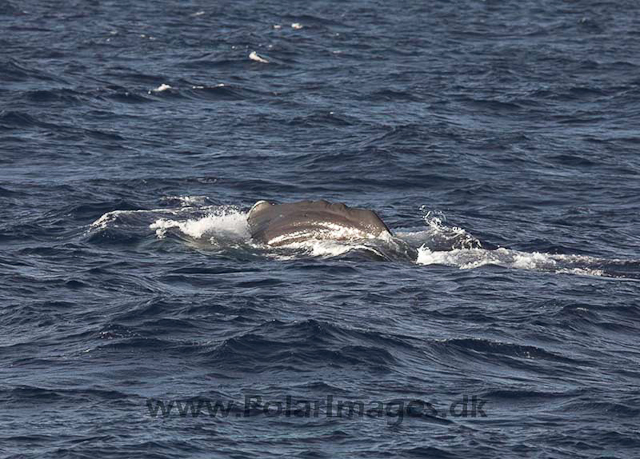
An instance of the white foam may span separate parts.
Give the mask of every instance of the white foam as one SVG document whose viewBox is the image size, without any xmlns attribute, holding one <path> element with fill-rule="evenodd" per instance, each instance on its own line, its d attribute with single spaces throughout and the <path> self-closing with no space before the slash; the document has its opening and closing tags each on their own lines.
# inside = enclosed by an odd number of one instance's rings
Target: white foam
<svg viewBox="0 0 640 459">
<path fill-rule="evenodd" d="M 250 59 L 261 63 L 269 63 L 269 61 L 260 56 L 254 51 L 252 51 L 249 56 Z"/>
<path fill-rule="evenodd" d="M 209 86 L 209 87 L 202 85 L 196 85 L 192 86 L 192 89 L 199 89 L 216 88 L 225 87 L 225 85 L 224 83 L 220 83 L 213 86 Z"/>
<path fill-rule="evenodd" d="M 123 215 L 138 214 L 147 214 L 151 212 L 159 212 L 171 214 L 176 214 L 180 210 L 164 209 L 158 209 L 156 210 L 119 210 L 108 212 L 104 214 L 90 225 L 90 229 L 105 229 L 111 224 L 117 220 L 119 216 Z"/>
<path fill-rule="evenodd" d="M 148 93 L 155 92 L 157 93 L 162 92 L 173 88 L 169 85 L 163 83 L 157 88 L 156 88 Z"/>
<path fill-rule="evenodd" d="M 150 228 L 156 231 L 157 237 L 161 239 L 165 237 L 168 229 L 176 228 L 185 235 L 194 239 L 202 239 L 207 238 L 213 243 L 220 239 L 243 240 L 248 240 L 249 236 L 249 232 L 246 218 L 246 214 L 232 209 L 223 209 L 214 214 L 210 214 L 202 218 L 183 221 L 168 219 L 159 219 L 150 225 Z"/>
<path fill-rule="evenodd" d="M 502 248 L 490 250 L 476 248 L 472 249 L 456 249 L 449 251 L 433 251 L 423 245 L 418 250 L 417 264 L 426 265 L 437 264 L 456 267 L 463 269 L 472 269 L 487 265 L 493 265 L 516 269 L 545 271 L 559 273 L 565 273 L 600 276 L 604 274 L 602 270 L 588 267 L 603 261 L 593 257 L 574 255 L 548 254 L 536 252 L 530 253 Z"/>
<path fill-rule="evenodd" d="M 572 268 L 570 269 L 560 269 L 555 272 L 560 273 L 565 273 L 578 275 L 593 276 L 605 276 L 604 271 L 600 269 L 578 268 Z M 576 309 L 581 309 L 580 307 Z"/>
<path fill-rule="evenodd" d="M 98 219 L 91 223 L 90 227 L 96 229 L 106 229 L 108 224 L 113 221 L 114 221 L 118 214 L 124 211 L 113 211 L 104 214 Z"/>
</svg>

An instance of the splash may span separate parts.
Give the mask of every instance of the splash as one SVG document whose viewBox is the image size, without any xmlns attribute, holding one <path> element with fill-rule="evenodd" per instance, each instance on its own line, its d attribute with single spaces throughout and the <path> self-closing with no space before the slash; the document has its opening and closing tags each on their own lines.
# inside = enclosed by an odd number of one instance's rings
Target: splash
<svg viewBox="0 0 640 459">
<path fill-rule="evenodd" d="M 416 248 L 427 245 L 426 246 L 435 251 L 448 251 L 454 249 L 469 249 L 482 247 L 480 240 L 472 235 L 462 228 L 455 226 L 449 226 L 445 223 L 446 219 L 444 212 L 428 210 L 423 206 L 421 209 L 427 229 L 425 230 L 410 232 L 397 232 L 395 236 Z"/>
<path fill-rule="evenodd" d="M 247 224 L 246 213 L 242 212 L 235 208 L 219 208 L 213 212 L 201 218 L 193 219 L 188 219 L 183 221 L 171 219 L 159 219 L 150 225 L 151 229 L 155 230 L 157 237 L 161 239 L 165 237 L 169 229 L 176 229 L 186 236 L 197 240 L 208 239 L 212 244 L 216 244 L 222 241 L 245 241 L 249 239 L 249 232 Z"/>
</svg>

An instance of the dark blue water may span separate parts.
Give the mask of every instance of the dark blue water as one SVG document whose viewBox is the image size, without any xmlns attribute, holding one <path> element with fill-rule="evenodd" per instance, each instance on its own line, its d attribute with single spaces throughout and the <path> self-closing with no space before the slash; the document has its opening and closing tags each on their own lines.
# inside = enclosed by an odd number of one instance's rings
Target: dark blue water
<svg viewBox="0 0 640 459">
<path fill-rule="evenodd" d="M 640 8 L 635 1 L 549 1 L 303 2 L 0 1 L 0 457 L 227 457 L 634 458 L 640 453 L 640 300 Z M 259 198 L 280 202 L 320 198 L 375 209 L 403 242 L 417 250 L 417 258 L 405 255 L 393 241 L 313 241 L 274 249 L 249 241 L 245 213 Z"/>
</svg>

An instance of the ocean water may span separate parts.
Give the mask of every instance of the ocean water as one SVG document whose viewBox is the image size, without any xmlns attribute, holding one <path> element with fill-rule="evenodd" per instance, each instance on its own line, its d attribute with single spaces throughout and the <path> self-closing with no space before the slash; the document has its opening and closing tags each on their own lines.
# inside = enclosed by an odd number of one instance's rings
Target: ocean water
<svg viewBox="0 0 640 459">
<path fill-rule="evenodd" d="M 0 457 L 79 458 L 427 457 L 432 458 L 634 458 L 640 456 L 640 229 L 640 6 L 632 1 L 471 0 L 314 2 L 0 1 Z M 302 242 L 273 248 L 250 241 L 246 219 L 247 210 L 259 199 L 283 202 L 320 198 L 376 210 L 394 232 L 392 238 Z"/>
</svg>

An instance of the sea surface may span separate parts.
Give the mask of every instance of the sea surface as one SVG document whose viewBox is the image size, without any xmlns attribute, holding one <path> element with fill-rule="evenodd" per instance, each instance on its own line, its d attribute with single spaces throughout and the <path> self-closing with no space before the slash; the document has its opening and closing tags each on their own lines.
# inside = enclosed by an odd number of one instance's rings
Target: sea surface
<svg viewBox="0 0 640 459">
<path fill-rule="evenodd" d="M 640 448 L 640 3 L 628 0 L 281 1 L 4 1 L 0 1 L 0 457 L 15 458 L 499 458 L 638 458 Z M 343 241 L 312 240 L 274 248 L 250 241 L 245 213 L 262 198 L 277 203 L 317 198 L 375 210 L 394 232 L 394 237 Z"/>
</svg>

